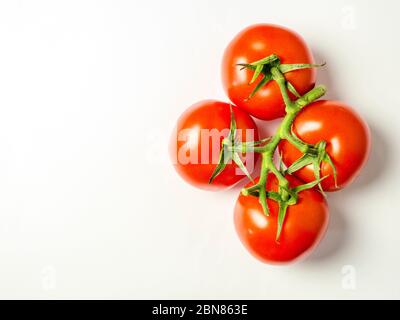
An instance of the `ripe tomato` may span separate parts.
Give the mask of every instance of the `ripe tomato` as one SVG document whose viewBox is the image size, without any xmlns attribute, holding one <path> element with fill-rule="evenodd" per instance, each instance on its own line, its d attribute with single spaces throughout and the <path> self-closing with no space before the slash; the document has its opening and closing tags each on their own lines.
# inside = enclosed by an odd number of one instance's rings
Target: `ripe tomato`
<svg viewBox="0 0 400 320">
<path fill-rule="evenodd" d="M 210 185 L 209 180 L 213 173 L 218 163 L 222 140 L 228 136 L 229 132 L 231 116 L 229 104 L 212 100 L 206 100 L 194 104 L 183 113 L 178 120 L 170 145 L 170 154 L 176 170 L 182 178 L 190 184 L 199 188 L 209 190 L 219 190 L 233 185 L 245 177 L 242 172 L 234 162 L 228 163 L 224 171 L 219 174 Z M 253 119 L 246 113 L 234 106 L 232 108 L 236 122 L 238 140 L 243 142 L 248 141 L 254 141 L 258 140 L 258 129 Z M 245 163 L 250 172 L 254 166 L 257 156 L 251 153 L 247 153 Z"/>
<path fill-rule="evenodd" d="M 222 68 L 222 80 L 225 91 L 232 102 L 255 117 L 265 120 L 271 120 L 284 116 L 285 112 L 284 103 L 278 86 L 275 81 L 271 81 L 261 89 L 250 99 L 247 99 L 262 77 L 261 74 L 255 83 L 249 85 L 254 73 L 250 69 L 242 70 L 237 64 L 243 64 L 255 62 L 272 54 L 276 54 L 280 59 L 282 64 L 310 64 L 314 63 L 313 57 L 311 52 L 301 37 L 296 33 L 283 27 L 269 24 L 257 24 L 249 27 L 240 32 L 231 42 L 226 49 L 223 57 Z M 303 69 L 290 72 L 285 74 L 286 78 L 296 89 L 299 94 L 304 94 L 315 86 L 316 74 L 315 69 Z"/>
<path fill-rule="evenodd" d="M 338 189 L 335 186 L 332 166 L 325 162 L 321 163 L 321 177 L 330 176 L 321 182 L 322 186 L 325 191 L 335 191 L 344 187 L 350 183 L 355 179 L 366 162 L 370 151 L 370 133 L 367 125 L 361 117 L 353 110 L 348 106 L 340 102 L 334 101 L 317 101 L 304 108 L 297 116 L 292 126 L 292 131 L 302 140 L 310 144 L 315 144 L 321 141 L 327 142 L 326 150 L 336 168 L 337 174 L 337 181 Z M 286 141 L 281 141 L 280 146 L 280 150 L 284 162 L 288 167 L 302 155 L 295 147 Z M 315 178 L 312 165 L 308 165 L 293 174 L 306 182 L 312 182 Z"/>
<path fill-rule="evenodd" d="M 307 255 L 320 241 L 325 233 L 328 224 L 329 216 L 327 204 L 322 194 L 315 189 L 304 190 L 298 193 L 298 202 L 294 205 L 288 207 L 281 234 L 278 240 L 276 240 L 278 221 L 278 203 L 273 200 L 267 199 L 268 208 L 270 212 L 269 217 L 265 215 L 257 197 L 240 195 L 236 203 L 234 211 L 234 221 L 237 233 L 243 244 L 251 254 L 263 262 L 273 264 L 284 264 L 295 261 Z M 268 191 L 277 191 L 279 187 L 275 175 L 269 174 L 266 189 Z M 293 176 L 286 176 L 292 188 L 303 183 Z"/>
</svg>

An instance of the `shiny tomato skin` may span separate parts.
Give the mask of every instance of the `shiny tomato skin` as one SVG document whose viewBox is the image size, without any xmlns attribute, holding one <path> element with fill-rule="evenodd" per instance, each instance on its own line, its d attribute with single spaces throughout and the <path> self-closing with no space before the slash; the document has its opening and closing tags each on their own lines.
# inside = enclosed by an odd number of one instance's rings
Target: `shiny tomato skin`
<svg viewBox="0 0 400 320">
<path fill-rule="evenodd" d="M 237 183 L 245 177 L 235 163 L 228 163 L 223 172 L 215 178 L 215 180 L 209 185 L 209 180 L 213 173 L 217 165 L 222 139 L 227 136 L 229 132 L 231 115 L 230 112 L 230 104 L 213 100 L 205 100 L 197 103 L 188 108 L 179 118 L 170 142 L 170 154 L 175 168 L 178 173 L 185 181 L 194 186 L 205 190 L 216 191 L 230 187 Z M 247 113 L 236 107 L 232 106 L 235 117 L 238 134 L 238 138 L 242 141 L 255 141 L 259 139 L 257 126 L 254 121 Z M 180 160 L 180 150 L 187 150 L 187 154 L 197 154 L 197 164 L 192 161 L 186 163 Z M 218 134 L 214 144 L 212 138 L 206 139 L 202 139 L 201 130 L 216 130 L 221 133 L 221 137 Z M 208 140 L 208 144 L 203 144 L 209 155 L 205 161 L 202 160 L 202 143 Z M 179 133 L 187 131 L 189 135 L 179 139 Z M 258 157 L 258 154 L 249 154 L 255 158 L 249 157 L 255 163 Z"/>
<path fill-rule="evenodd" d="M 254 73 L 250 69 L 243 70 L 236 64 L 243 63 L 250 63 L 256 61 L 272 54 L 277 54 L 283 64 L 304 63 L 314 63 L 314 59 L 310 50 L 300 35 L 286 28 L 280 26 L 269 24 L 257 24 L 249 27 L 240 32 L 230 43 L 224 52 L 222 64 L 222 78 L 223 86 L 230 100 L 236 105 L 257 118 L 265 120 L 270 120 L 282 117 L 285 113 L 284 103 L 278 86 L 275 81 L 271 81 L 261 89 L 249 100 L 248 97 L 262 77 L 261 74 L 255 83 L 248 85 Z M 287 80 L 291 82 L 300 94 L 304 94 L 314 87 L 316 79 L 316 69 L 304 69 L 290 72 L 285 74 Z"/>
<path fill-rule="evenodd" d="M 326 149 L 336 167 L 338 188 L 335 187 L 332 167 L 324 161 L 321 165 L 321 177 L 330 176 L 322 182 L 322 186 L 325 191 L 337 191 L 347 186 L 359 175 L 360 171 L 365 164 L 368 158 L 370 150 L 370 132 L 367 124 L 352 108 L 341 102 L 335 101 L 322 100 L 313 103 L 304 108 L 297 116 L 292 126 L 293 132 L 302 140 L 308 143 L 313 144 L 323 141 L 327 142 Z M 302 155 L 297 149 L 286 141 L 281 141 L 279 148 L 283 158 L 284 163 L 289 166 Z M 310 165 L 294 173 L 295 176 L 306 182 L 310 182 L 315 180 L 313 167 Z"/>
<path fill-rule="evenodd" d="M 286 216 L 280 237 L 276 242 L 276 238 L 278 223 L 278 204 L 274 200 L 266 199 L 270 213 L 269 217 L 265 215 L 257 197 L 240 195 L 236 203 L 234 211 L 234 221 L 236 230 L 242 243 L 252 255 L 264 263 L 273 264 L 286 264 L 295 262 L 305 257 L 312 252 L 321 240 L 324 235 L 328 225 L 329 217 L 328 207 L 325 199 L 322 194 L 315 189 L 310 189 L 299 193 L 298 202 L 294 205 L 288 207 Z M 278 187 L 277 179 L 271 174 L 268 175 L 266 191 L 277 191 Z M 300 180 L 292 176 L 286 176 L 292 188 L 302 183 Z"/>
</svg>

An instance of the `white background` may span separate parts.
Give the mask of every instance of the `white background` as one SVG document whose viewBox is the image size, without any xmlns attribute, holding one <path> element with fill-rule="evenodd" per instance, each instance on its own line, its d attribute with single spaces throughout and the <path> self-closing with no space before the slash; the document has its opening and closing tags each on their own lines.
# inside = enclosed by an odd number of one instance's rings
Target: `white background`
<svg viewBox="0 0 400 320">
<path fill-rule="evenodd" d="M 296 298 L 400 298 L 400 257 L 399 162 L 400 110 L 399 79 L 400 48 L 398 37 L 400 26 L 398 1 L 249 1 L 0 1 L 0 298 L 250 298 L 261 299 Z M 167 144 L 175 120 L 186 107 L 203 98 L 226 99 L 220 84 L 219 69 L 221 55 L 229 40 L 244 27 L 257 22 L 277 23 L 297 30 L 309 43 L 318 61 L 327 61 L 327 67 L 319 72 L 319 82 L 329 86 L 328 97 L 343 100 L 356 108 L 371 125 L 373 146 L 371 158 L 361 177 L 346 191 L 328 196 L 332 220 L 327 236 L 321 245 L 307 261 L 287 267 L 273 267 L 259 263 L 242 248 L 233 228 L 232 211 L 240 187 L 218 194 L 199 191 L 183 183 L 169 164 Z M 266 132 L 272 127 L 267 123 L 264 127 Z"/>
</svg>

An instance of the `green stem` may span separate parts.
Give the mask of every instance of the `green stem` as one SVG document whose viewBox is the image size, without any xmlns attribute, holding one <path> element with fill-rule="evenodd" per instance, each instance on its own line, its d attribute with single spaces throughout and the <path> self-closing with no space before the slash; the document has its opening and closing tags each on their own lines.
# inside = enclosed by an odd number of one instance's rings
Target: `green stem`
<svg viewBox="0 0 400 320">
<path fill-rule="evenodd" d="M 310 145 L 306 144 L 295 135 L 292 132 L 290 133 L 285 134 L 285 138 L 288 142 L 294 146 L 300 151 L 303 153 L 307 153 L 309 151 L 310 147 Z"/>
<path fill-rule="evenodd" d="M 286 114 L 274 136 L 266 144 L 254 145 L 253 152 L 261 153 L 262 159 L 260 177 L 258 183 L 241 191 L 244 196 L 251 195 L 258 196 L 260 203 L 265 214 L 269 216 L 269 211 L 266 198 L 274 200 L 279 203 L 278 222 L 278 226 L 276 240 L 278 240 L 281 233 L 288 206 L 292 205 L 297 203 L 298 196 L 298 192 L 307 189 L 312 188 L 318 184 L 321 189 L 319 171 L 315 173 L 316 181 L 294 189 L 290 189 L 289 183 L 284 174 L 292 168 L 285 170 L 280 165 L 278 169 L 273 162 L 273 157 L 281 140 L 286 140 L 305 155 L 293 165 L 296 169 L 299 165 L 307 164 L 311 161 L 319 164 L 323 160 L 333 163 L 325 151 L 325 144 L 320 143 L 315 146 L 306 143 L 299 139 L 292 131 L 292 126 L 294 121 L 300 110 L 312 102 L 324 95 L 326 91 L 325 87 L 321 86 L 314 88 L 302 96 L 300 96 L 293 84 L 286 80 L 284 73 L 305 68 L 318 67 L 318 65 L 306 64 L 301 64 L 281 65 L 278 56 L 272 55 L 250 64 L 243 65 L 244 68 L 248 68 L 254 71 L 253 77 L 250 83 L 254 83 L 262 72 L 263 78 L 257 85 L 250 95 L 249 99 L 253 97 L 256 92 L 270 81 L 274 80 L 279 87 L 285 107 Z M 278 192 L 267 191 L 266 185 L 269 172 L 275 175 L 278 181 Z M 289 91 L 299 99 L 292 101 Z"/>
<path fill-rule="evenodd" d="M 286 107 L 286 112 L 288 113 L 294 109 L 296 108 L 296 107 L 295 103 L 291 100 L 289 94 L 287 90 L 287 82 L 285 77 L 281 71 L 276 67 L 272 67 L 271 70 L 272 78 L 275 80 L 279 87 Z"/>
<path fill-rule="evenodd" d="M 270 171 L 275 175 L 278 180 L 283 202 L 289 199 L 289 194 L 284 190 L 287 190 L 289 186 L 289 182 L 279 170 L 273 162 L 273 157 L 278 146 L 281 140 L 285 139 L 292 143 L 300 150 L 304 152 L 308 150 L 310 146 L 306 144 L 292 134 L 291 127 L 293 122 L 300 110 L 307 105 L 323 96 L 325 94 L 326 90 L 324 86 L 320 86 L 316 87 L 295 101 L 291 101 L 285 84 L 281 77 L 282 73 L 278 70 L 273 72 L 274 76 L 274 80 L 276 80 L 282 92 L 282 95 L 286 105 L 287 113 L 277 131 L 271 139 L 266 145 L 254 148 L 254 151 L 262 154 L 262 162 L 259 182 L 254 186 L 243 190 L 242 193 L 246 195 L 256 190 L 259 190 L 260 196 L 260 202 L 263 201 L 265 187 L 268 174 Z"/>
<path fill-rule="evenodd" d="M 235 144 L 232 142 L 228 140 L 227 141 L 222 143 L 227 149 L 227 150 L 231 152 L 242 153 L 244 154 L 248 152 L 259 152 L 261 149 L 260 145 L 264 144 L 270 141 L 272 139 L 269 137 L 258 141 L 254 141 L 240 142 Z"/>
</svg>

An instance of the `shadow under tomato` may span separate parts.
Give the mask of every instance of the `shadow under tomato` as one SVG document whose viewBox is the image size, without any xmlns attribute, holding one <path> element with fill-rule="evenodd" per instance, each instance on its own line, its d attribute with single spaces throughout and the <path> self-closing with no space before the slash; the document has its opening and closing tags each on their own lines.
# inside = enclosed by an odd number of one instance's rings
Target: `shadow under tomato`
<svg viewBox="0 0 400 320">
<path fill-rule="evenodd" d="M 391 168 L 393 163 L 393 159 L 391 155 L 389 143 L 390 139 L 386 139 L 381 131 L 372 123 L 366 119 L 369 125 L 371 134 L 371 149 L 369 158 L 359 177 L 345 190 L 351 192 L 358 192 L 372 184 L 377 184 L 388 174 L 390 174 Z"/>
<path fill-rule="evenodd" d="M 333 259 L 336 255 L 340 253 L 341 249 L 345 247 L 348 238 L 349 230 L 349 226 L 345 218 L 345 213 L 340 211 L 335 206 L 329 205 L 330 215 L 330 220 L 326 234 L 317 248 L 311 254 L 305 262 L 311 263 L 315 262 L 329 259 Z"/>
</svg>

